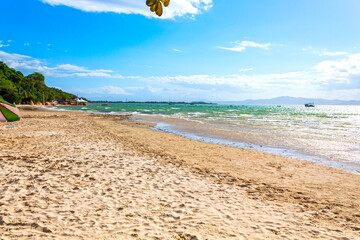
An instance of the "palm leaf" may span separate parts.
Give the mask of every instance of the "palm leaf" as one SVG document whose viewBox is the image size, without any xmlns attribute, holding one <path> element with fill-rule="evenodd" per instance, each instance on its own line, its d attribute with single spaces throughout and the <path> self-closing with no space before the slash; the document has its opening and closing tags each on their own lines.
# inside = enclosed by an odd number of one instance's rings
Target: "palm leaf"
<svg viewBox="0 0 360 240">
<path fill-rule="evenodd" d="M 163 11 L 162 5 L 160 1 L 158 1 L 156 5 L 155 11 L 158 16 L 160 17 L 162 15 Z"/>
<path fill-rule="evenodd" d="M 163 2 L 164 7 L 167 7 L 169 5 L 170 1 L 171 0 L 161 0 L 162 4 Z"/>
<path fill-rule="evenodd" d="M 166 7 L 169 5 L 170 1 L 171 0 L 146 0 L 146 5 L 150 7 L 150 11 L 153 12 L 154 12 L 160 17 L 162 15 L 163 11 L 163 6 L 162 6 L 163 4 L 165 8 Z"/>
<path fill-rule="evenodd" d="M 156 2 L 156 0 L 147 0 L 146 3 L 146 5 L 150 7 L 154 5 Z"/>
</svg>

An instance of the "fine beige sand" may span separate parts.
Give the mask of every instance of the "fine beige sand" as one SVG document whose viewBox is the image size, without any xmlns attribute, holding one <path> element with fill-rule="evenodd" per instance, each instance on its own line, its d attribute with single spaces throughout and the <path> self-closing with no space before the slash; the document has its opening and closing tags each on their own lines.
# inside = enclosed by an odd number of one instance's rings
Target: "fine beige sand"
<svg viewBox="0 0 360 240">
<path fill-rule="evenodd" d="M 114 116 L 37 110 L 33 111 L 22 111 L 23 119 L 18 122 L 5 124 L 14 128 L 5 128 L 4 124 L 0 124 L 0 239 L 213 239 L 360 239 L 360 176 L 339 170 L 251 150 L 246 150 L 188 140 L 174 135 L 152 131 L 147 123 L 133 121 L 120 116 Z"/>
</svg>

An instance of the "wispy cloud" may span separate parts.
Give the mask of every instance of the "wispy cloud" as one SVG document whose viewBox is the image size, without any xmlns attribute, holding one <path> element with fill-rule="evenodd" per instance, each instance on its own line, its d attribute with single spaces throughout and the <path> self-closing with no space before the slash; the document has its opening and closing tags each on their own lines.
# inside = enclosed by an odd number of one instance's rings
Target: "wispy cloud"
<svg viewBox="0 0 360 240">
<path fill-rule="evenodd" d="M 84 95 L 88 95 L 97 98 L 103 96 L 108 96 L 105 98 L 103 98 L 108 100 L 112 98 L 115 100 L 119 100 L 118 96 L 135 96 L 139 94 L 139 92 L 145 92 L 143 91 L 152 92 L 156 93 L 156 89 L 148 86 L 149 87 L 124 87 L 109 85 L 105 86 L 91 88 L 73 89 L 72 91 L 84 94 Z"/>
<path fill-rule="evenodd" d="M 282 73 L 274 74 L 235 74 L 219 76 L 213 75 L 193 75 L 187 76 L 183 75 L 173 76 L 154 76 L 150 77 L 132 76 L 124 76 L 117 74 L 112 70 L 104 69 L 89 69 L 85 67 L 71 64 L 58 64 L 52 68 L 45 62 L 34 57 L 19 54 L 0 51 L 0 60 L 6 63 L 12 68 L 40 72 L 47 76 L 58 77 L 100 77 L 122 79 L 140 79 L 144 81 L 163 83 L 183 83 L 193 85 L 199 84 L 210 85 L 255 86 L 260 87 L 260 85 L 266 87 L 271 84 L 278 84 L 286 86 L 289 84 L 302 84 L 305 86 L 309 84 L 321 84 L 326 85 L 332 83 L 345 84 L 356 81 L 360 83 L 360 53 L 356 54 L 347 55 L 342 59 L 322 61 L 308 71 Z M 248 72 L 253 70 L 253 68 L 244 68 L 239 70 L 241 72 Z"/>
<path fill-rule="evenodd" d="M 173 48 L 175 49 L 172 49 L 172 51 L 179 52 L 183 52 L 181 50 L 177 49 Z"/>
<path fill-rule="evenodd" d="M 253 48 L 260 48 L 267 49 L 270 47 L 271 43 L 267 43 L 263 44 L 257 43 L 250 41 L 236 41 L 232 43 L 233 47 L 217 47 L 224 50 L 226 50 L 240 52 L 244 51 L 245 50 L 250 47 Z"/>
<path fill-rule="evenodd" d="M 241 46 L 238 46 L 234 47 L 217 47 L 220 49 L 227 50 L 231 51 L 240 52 L 244 51 L 246 48 L 247 47 Z"/>
<path fill-rule="evenodd" d="M 309 51 L 313 51 L 314 50 L 312 46 L 309 46 L 302 48 L 302 51 L 306 52 Z"/>
<path fill-rule="evenodd" d="M 302 51 L 311 53 L 312 54 L 322 56 L 320 57 L 327 56 L 342 56 L 347 55 L 350 53 L 343 51 L 337 51 L 331 52 L 329 51 L 325 48 L 320 50 L 316 49 L 311 46 L 306 47 L 302 48 Z"/>
<path fill-rule="evenodd" d="M 237 87 L 252 87 L 256 88 L 267 87 L 271 85 L 276 88 L 277 86 L 281 85 L 285 86 L 289 84 L 308 84 L 312 79 L 307 72 L 288 72 L 290 73 L 270 74 L 255 74 L 251 75 L 243 74 L 236 74 L 217 76 L 219 75 L 193 75 L 187 76 L 183 75 L 173 76 L 155 76 L 145 79 L 154 82 L 162 84 L 171 83 L 178 83 L 190 85 L 225 85 Z"/>
<path fill-rule="evenodd" d="M 356 83 L 360 89 L 360 53 L 358 54 L 354 54 L 339 60 L 328 60 L 320 62 L 311 69 L 304 71 L 271 74 L 236 74 L 217 76 L 219 75 L 194 75 L 186 76 L 182 75 L 174 76 L 154 76 L 147 79 L 148 80 L 162 84 L 171 83 L 178 83 L 190 85 L 225 85 L 237 87 L 255 88 L 260 89 L 270 88 L 274 89 L 279 88 L 284 89 L 292 87 L 290 86 L 298 87 L 311 88 L 312 86 L 325 87 L 336 84 L 339 85 L 343 85 L 342 88 L 348 86 L 350 89 Z M 252 70 L 251 68 L 247 69 L 242 69 L 244 72 Z"/>
<path fill-rule="evenodd" d="M 173 76 L 154 76 L 143 80 L 155 85 L 164 86 L 172 86 L 175 90 L 175 87 L 190 88 L 194 91 L 207 91 L 207 95 L 215 97 L 217 93 L 223 93 L 223 98 L 219 94 L 219 99 L 227 98 L 235 100 L 237 95 L 250 97 L 256 94 L 269 97 L 281 96 L 285 94 L 294 96 L 323 97 L 327 98 L 360 99 L 358 92 L 360 92 L 360 54 L 353 54 L 338 60 L 327 61 L 322 61 L 307 71 L 290 72 L 271 74 L 250 74 L 212 75 L 193 75 L 187 76 L 183 75 Z M 213 88 L 217 89 L 216 93 L 209 93 Z"/>
<path fill-rule="evenodd" d="M 251 68 L 243 68 L 238 70 L 241 72 L 245 72 L 252 71 L 255 69 Z"/>
<path fill-rule="evenodd" d="M 101 69 L 91 70 L 84 67 L 74 65 L 70 64 L 59 64 L 54 67 L 49 67 L 48 64 L 38 59 L 29 56 L 18 54 L 12 53 L 14 54 L 3 52 L 5 51 L 0 51 L 0 60 L 8 64 L 10 68 L 20 69 L 39 72 L 47 76 L 60 77 L 95 77 L 118 78 L 122 80 L 123 76 L 116 74 L 114 74 L 112 70 L 107 70 Z"/>
<path fill-rule="evenodd" d="M 348 52 L 336 51 L 338 52 L 330 52 L 326 51 L 323 53 L 319 55 L 322 56 L 339 56 L 348 55 Z"/>
<path fill-rule="evenodd" d="M 303 46 L 302 51 L 313 55 L 323 56 L 323 53 L 327 51 L 326 49 L 320 49 L 320 50 L 315 48 L 311 46 L 306 46 L 308 47 L 304 47 Z"/>
<path fill-rule="evenodd" d="M 0 40 L 0 48 L 3 47 L 7 47 L 11 45 L 9 44 L 3 44 L 3 41 Z M 7 42 L 9 43 L 12 41 L 8 42 L 10 41 Z"/>
<path fill-rule="evenodd" d="M 354 54 L 344 55 L 342 59 L 330 60 L 321 61 L 313 67 L 306 71 L 262 74 L 249 74 L 248 72 L 254 70 L 251 68 L 240 69 L 240 74 L 216 75 L 204 74 L 198 75 L 154 76 L 147 77 L 145 76 L 123 76 L 118 74 L 111 70 L 101 69 L 89 69 L 85 67 L 71 64 L 61 64 L 51 67 L 43 61 L 32 57 L 18 54 L 13 54 L 0 51 L 0 59 L 13 68 L 21 70 L 37 71 L 42 73 L 46 76 L 59 77 L 70 77 L 87 78 L 91 77 L 119 79 L 133 79 L 144 82 L 142 85 L 151 87 L 141 88 L 138 87 L 134 88 L 115 86 L 105 86 L 96 88 L 84 89 L 78 92 L 97 94 L 126 95 L 143 95 L 141 91 L 146 91 L 161 98 L 163 94 L 170 96 L 178 96 L 178 99 L 190 98 L 192 94 L 195 96 L 212 96 L 211 100 L 222 99 L 236 99 L 239 94 L 244 98 L 251 98 L 251 96 L 258 95 L 270 97 L 280 96 L 284 94 L 295 96 L 322 97 L 332 98 L 336 97 L 346 99 L 360 99 L 358 94 L 360 91 L 360 54 Z"/>
<path fill-rule="evenodd" d="M 24 43 L 24 46 L 30 46 L 30 44 L 28 43 Z"/>
<path fill-rule="evenodd" d="M 132 94 L 126 91 L 125 88 L 114 86 L 104 86 L 102 87 L 93 88 L 83 89 L 78 89 L 77 92 L 91 94 L 103 94 L 120 95 L 132 95 Z"/>
<path fill-rule="evenodd" d="M 313 69 L 317 71 L 320 75 L 319 77 L 325 81 L 329 84 L 344 84 L 342 88 L 348 85 L 352 87 L 353 85 L 357 85 L 358 88 L 360 88 L 360 53 L 356 54 L 349 55 L 349 56 L 339 60 L 329 60 L 323 61 L 316 65 Z"/>
<path fill-rule="evenodd" d="M 157 17 L 154 13 L 150 12 L 149 8 L 146 5 L 144 0 L 83 0 L 79 1 L 61 0 L 39 0 L 45 3 L 55 6 L 56 5 L 63 5 L 74 8 L 84 11 L 89 12 L 113 12 L 121 14 L 138 14 L 143 15 L 149 17 Z M 163 14 L 162 19 L 167 19 L 187 15 L 193 16 L 207 10 L 212 7 L 212 0 L 178 0 L 170 2 L 172 3 L 165 9 Z"/>
</svg>

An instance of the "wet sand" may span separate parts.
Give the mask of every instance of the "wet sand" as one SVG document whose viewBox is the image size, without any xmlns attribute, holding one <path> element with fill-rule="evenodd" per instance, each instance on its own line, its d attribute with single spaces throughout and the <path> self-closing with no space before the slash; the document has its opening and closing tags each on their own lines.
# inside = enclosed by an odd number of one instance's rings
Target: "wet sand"
<svg viewBox="0 0 360 240">
<path fill-rule="evenodd" d="M 15 128 L 0 127 L 0 239 L 360 239 L 360 233 L 360 176 L 345 171 L 247 149 L 241 149 L 189 140 L 178 136 L 149 130 L 151 124 L 130 120 L 120 116 L 99 115 L 93 114 L 43 111 L 21 111 L 24 118 L 19 122 L 8 124 Z"/>
<path fill-rule="evenodd" d="M 316 137 L 298 132 L 291 131 L 291 127 L 273 130 L 275 129 L 270 130 L 263 127 L 243 124 L 242 126 L 237 125 L 231 130 L 224 124 L 213 124 L 202 121 L 195 121 L 172 117 L 157 115 L 135 115 L 134 118 L 137 119 L 157 123 L 156 128 L 161 131 L 171 133 L 188 138 L 205 142 L 212 143 L 241 148 L 251 149 L 292 158 L 309 161 L 319 164 L 345 170 L 359 174 L 360 172 L 360 142 L 355 140 L 350 142 L 340 137 L 333 136 L 321 139 L 318 135 Z"/>
</svg>

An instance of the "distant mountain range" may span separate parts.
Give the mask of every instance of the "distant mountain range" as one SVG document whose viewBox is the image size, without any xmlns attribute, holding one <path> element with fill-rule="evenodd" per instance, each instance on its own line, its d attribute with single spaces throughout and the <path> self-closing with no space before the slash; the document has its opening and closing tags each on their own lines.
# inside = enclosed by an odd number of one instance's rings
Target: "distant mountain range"
<svg viewBox="0 0 360 240">
<path fill-rule="evenodd" d="M 356 100 L 351 101 L 337 100 L 329 100 L 317 98 L 300 98 L 290 97 L 282 96 L 284 97 L 280 97 L 269 99 L 246 100 L 242 101 L 222 101 L 217 103 L 222 104 L 243 105 L 302 105 L 306 103 L 313 102 L 317 105 L 360 105 L 360 101 L 354 101 Z"/>
</svg>

